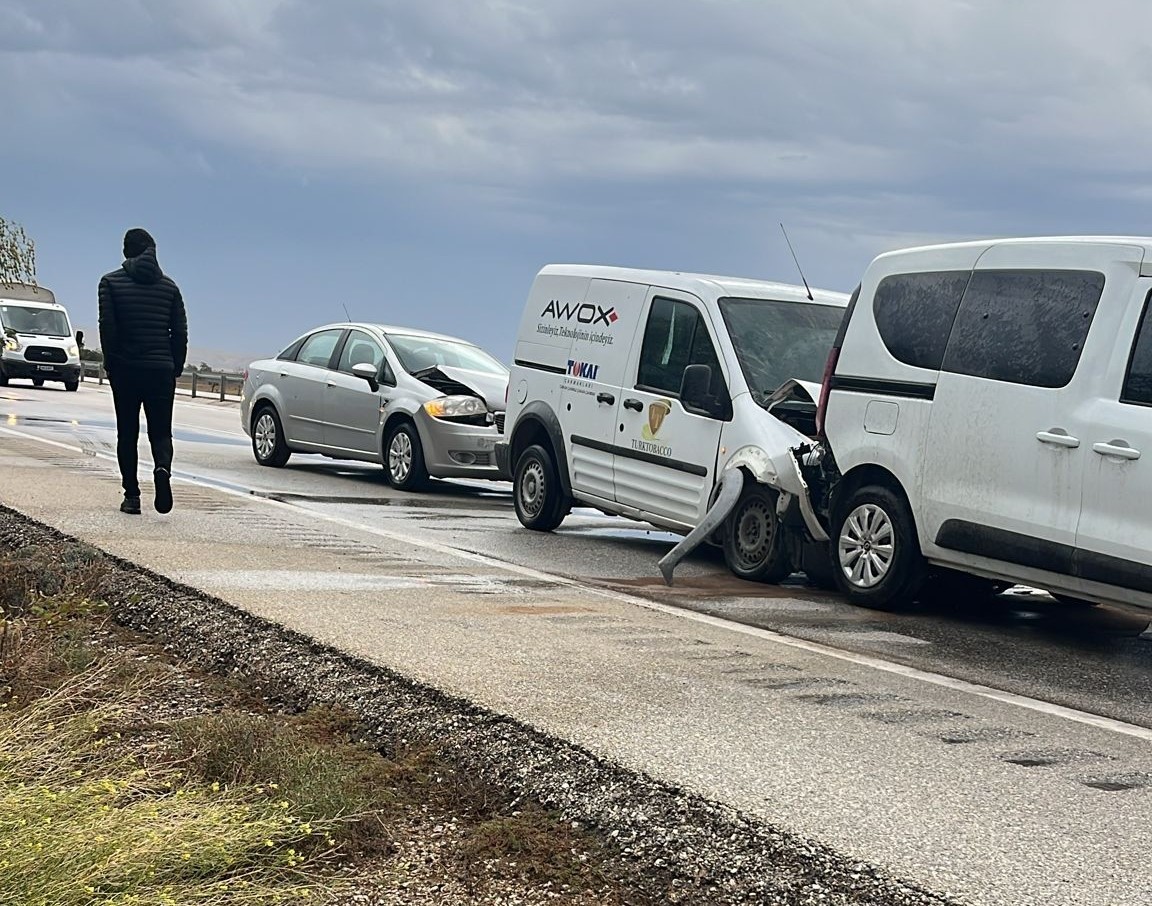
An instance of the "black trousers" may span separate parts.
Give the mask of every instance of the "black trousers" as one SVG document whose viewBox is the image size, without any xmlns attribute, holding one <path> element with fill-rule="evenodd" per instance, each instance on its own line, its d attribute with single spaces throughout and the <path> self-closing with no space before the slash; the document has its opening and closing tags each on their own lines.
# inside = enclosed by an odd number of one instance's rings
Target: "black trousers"
<svg viewBox="0 0 1152 906">
<path fill-rule="evenodd" d="M 172 373 L 163 369 L 121 368 L 109 377 L 113 393 L 117 430 L 117 456 L 125 495 L 139 497 L 140 491 L 137 475 L 141 407 L 147 420 L 147 432 L 155 468 L 171 471 L 173 456 L 172 424 L 175 388 L 175 380 Z"/>
</svg>

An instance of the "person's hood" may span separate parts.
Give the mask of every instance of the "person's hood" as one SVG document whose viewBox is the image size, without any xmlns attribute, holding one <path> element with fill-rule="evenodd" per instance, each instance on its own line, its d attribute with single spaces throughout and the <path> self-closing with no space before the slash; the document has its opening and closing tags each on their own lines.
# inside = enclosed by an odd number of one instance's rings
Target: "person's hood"
<svg viewBox="0 0 1152 906">
<path fill-rule="evenodd" d="M 504 411 L 506 404 L 506 394 L 508 383 L 508 375 L 492 373 L 445 365 L 439 365 L 433 370 L 419 378 L 442 392 L 451 394 L 457 391 L 448 385 L 436 380 L 434 372 L 438 372 L 445 378 L 470 390 L 482 398 L 491 411 Z"/>
<path fill-rule="evenodd" d="M 126 259 L 123 264 L 124 270 L 134 282 L 141 284 L 155 284 L 163 277 L 163 273 L 158 263 L 155 248 L 148 248 L 138 256 Z"/>
</svg>

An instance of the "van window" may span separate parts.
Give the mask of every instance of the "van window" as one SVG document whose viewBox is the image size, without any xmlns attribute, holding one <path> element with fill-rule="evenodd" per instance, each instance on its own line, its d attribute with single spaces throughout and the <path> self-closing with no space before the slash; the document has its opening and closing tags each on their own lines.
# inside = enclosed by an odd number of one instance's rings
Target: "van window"
<svg viewBox="0 0 1152 906">
<path fill-rule="evenodd" d="M 883 279 L 874 293 L 873 309 L 877 328 L 888 351 L 901 363 L 939 371 L 958 309 L 971 274 L 969 270 L 959 271 L 931 272 L 892 275 Z"/>
<path fill-rule="evenodd" d="M 317 332 L 308 337 L 301 347 L 297 356 L 298 362 L 324 368 L 328 367 L 334 350 L 343 332 L 342 328 Z"/>
<path fill-rule="evenodd" d="M 944 360 L 943 371 L 1012 383 L 1051 388 L 1064 387 L 1073 377 L 1104 286 L 1104 275 L 1098 272 L 1062 270 L 994 270 L 974 272 L 959 309 Z"/>
<path fill-rule="evenodd" d="M 719 301 L 719 306 L 739 363 L 753 397 L 759 405 L 764 405 L 771 394 L 787 380 L 792 379 L 820 382 L 829 353 L 846 311 L 837 306 L 774 300 L 726 298 Z"/>
<path fill-rule="evenodd" d="M 703 319 L 694 306 L 684 302 L 658 298 L 652 303 L 645 330 L 639 364 L 637 388 L 660 392 L 675 396 L 679 395 L 684 371 L 689 364 L 706 364 L 712 368 L 712 391 L 715 395 L 723 386 L 723 377 L 715 350 Z"/>
<path fill-rule="evenodd" d="M 65 338 L 71 335 L 66 314 L 61 310 L 10 304 L 0 305 L 0 321 L 7 329 L 17 333 Z"/>
<path fill-rule="evenodd" d="M 1144 313 L 1137 331 L 1121 396 L 1121 402 L 1152 406 L 1152 293 L 1145 303 Z"/>
</svg>

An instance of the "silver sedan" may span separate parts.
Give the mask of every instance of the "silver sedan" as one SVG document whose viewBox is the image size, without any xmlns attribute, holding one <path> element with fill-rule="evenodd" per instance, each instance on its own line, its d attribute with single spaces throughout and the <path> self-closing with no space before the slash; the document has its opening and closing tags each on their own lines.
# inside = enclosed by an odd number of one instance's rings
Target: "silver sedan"
<svg viewBox="0 0 1152 906">
<path fill-rule="evenodd" d="M 253 362 L 246 371 L 241 406 L 242 427 L 250 437 L 258 464 L 283 467 L 293 453 L 317 453 L 331 457 L 382 463 L 392 485 L 403 490 L 419 490 L 431 476 L 498 479 L 493 450 L 502 430 L 509 370 L 484 350 L 464 340 L 415 330 L 364 323 L 323 325 L 296 340 L 275 358 Z"/>
</svg>

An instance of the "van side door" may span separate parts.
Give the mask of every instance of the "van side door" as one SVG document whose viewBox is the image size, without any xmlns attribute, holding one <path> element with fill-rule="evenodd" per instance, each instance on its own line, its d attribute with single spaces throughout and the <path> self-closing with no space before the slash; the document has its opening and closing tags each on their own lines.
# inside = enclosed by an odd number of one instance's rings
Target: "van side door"
<svg viewBox="0 0 1152 906">
<path fill-rule="evenodd" d="M 565 427 L 571 483 L 574 491 L 604 501 L 614 501 L 614 451 L 617 412 L 626 386 L 625 375 L 648 289 L 647 285 L 616 280 L 592 279 L 582 305 L 575 309 L 563 328 L 572 339 L 560 385 L 560 418 Z"/>
<path fill-rule="evenodd" d="M 1139 249 L 1047 243 L 994 245 L 977 262 L 956 314 L 934 394 L 924 458 L 920 535 L 926 540 L 925 552 L 965 565 L 977 557 L 1041 571 L 1071 575 L 1082 498 L 1084 457 L 1090 449 L 1084 404 L 1096 379 L 1097 361 L 1081 361 L 1086 342 L 1107 330 L 1107 323 L 1094 326 L 1105 288 L 1136 269 L 1118 262 L 1135 254 L 1139 265 Z"/>
<path fill-rule="evenodd" d="M 1076 575 L 1081 579 L 1152 594 L 1152 514 L 1148 505 L 1152 497 L 1152 279 L 1141 279 L 1118 329 L 1109 357 L 1101 362 L 1102 374 L 1101 393 L 1089 403 L 1086 429 L 1083 436 L 1084 492 L 1076 544 Z"/>
<path fill-rule="evenodd" d="M 614 471 L 617 503 L 682 526 L 694 526 L 706 510 L 714 484 L 721 429 L 732 414 L 728 380 L 716 351 L 715 332 L 702 301 L 689 294 L 653 287 L 649 292 L 642 335 L 634 346 L 629 369 L 630 381 L 617 405 Z M 711 413 L 685 407 L 679 396 L 685 369 L 692 364 L 708 365 L 712 373 L 711 394 L 717 405 Z"/>
</svg>

